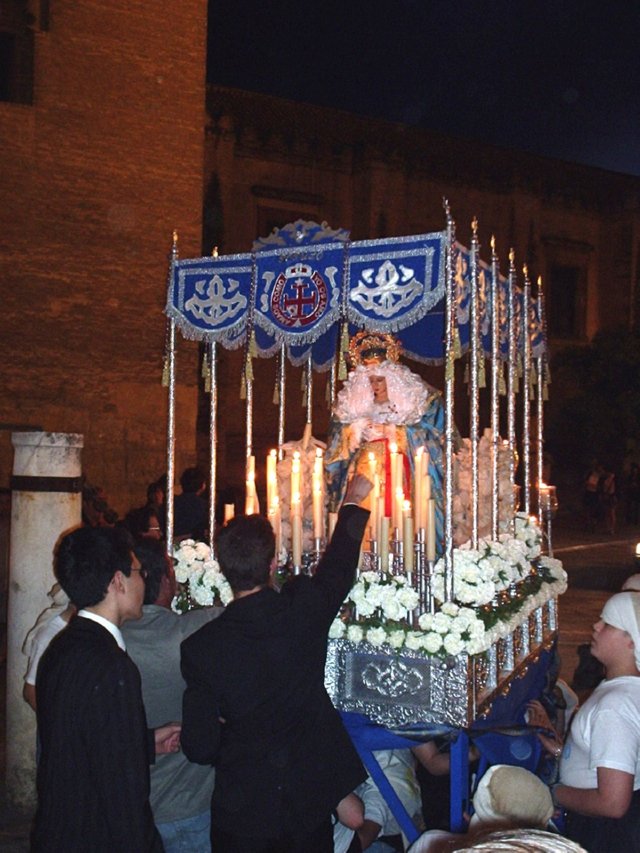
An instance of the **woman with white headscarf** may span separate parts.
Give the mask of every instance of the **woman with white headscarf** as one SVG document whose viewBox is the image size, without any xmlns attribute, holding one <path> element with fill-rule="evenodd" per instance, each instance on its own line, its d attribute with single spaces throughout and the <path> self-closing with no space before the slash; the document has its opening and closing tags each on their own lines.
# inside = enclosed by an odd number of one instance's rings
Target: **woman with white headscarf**
<svg viewBox="0 0 640 853">
<path fill-rule="evenodd" d="M 554 803 L 567 811 L 567 835 L 582 844 L 592 853 L 611 853 L 615 851 L 640 851 L 640 595 L 636 592 L 623 592 L 615 595 L 606 602 L 599 621 L 594 625 L 591 646 L 592 653 L 605 667 L 605 677 L 574 716 L 562 753 L 560 768 L 560 781 L 553 789 Z"/>
</svg>

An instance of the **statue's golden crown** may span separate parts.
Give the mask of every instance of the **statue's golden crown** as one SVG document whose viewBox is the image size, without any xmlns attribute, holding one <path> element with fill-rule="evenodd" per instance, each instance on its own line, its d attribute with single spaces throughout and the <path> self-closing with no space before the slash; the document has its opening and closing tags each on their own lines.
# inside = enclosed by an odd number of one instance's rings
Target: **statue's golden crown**
<svg viewBox="0 0 640 853">
<path fill-rule="evenodd" d="M 361 365 L 366 366 L 373 364 L 377 364 L 387 361 L 398 362 L 402 348 L 399 341 L 390 334 L 377 332 L 360 331 L 351 338 L 349 345 L 349 362 L 353 368 Z"/>
</svg>

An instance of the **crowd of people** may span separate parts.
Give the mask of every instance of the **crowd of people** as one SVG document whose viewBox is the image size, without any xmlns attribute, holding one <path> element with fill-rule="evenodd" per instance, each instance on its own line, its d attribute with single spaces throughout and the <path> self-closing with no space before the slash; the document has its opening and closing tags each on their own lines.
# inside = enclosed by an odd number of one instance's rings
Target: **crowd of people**
<svg viewBox="0 0 640 853">
<path fill-rule="evenodd" d="M 23 696 L 37 713 L 38 806 L 33 829 L 34 851 L 209 851 L 225 853 L 356 853 L 363 850 L 432 853 L 472 849 L 608 850 L 640 850 L 640 593 L 630 589 L 608 601 L 593 632 L 591 654 L 602 669 L 602 680 L 577 711 L 569 689 L 553 675 L 543 696 L 531 698 L 526 718 L 545 750 L 536 775 L 520 767 L 494 765 L 476 782 L 468 833 L 448 833 L 449 743 L 431 739 L 412 748 L 377 751 L 376 758 L 407 816 L 425 833 L 411 846 L 396 813 L 366 769 L 323 685 L 328 629 L 353 583 L 368 516 L 369 481 L 360 473 L 344 479 L 343 500 L 335 530 L 314 575 L 293 578 L 278 591 L 270 581 L 276 566 L 274 533 L 266 517 L 239 515 L 216 530 L 216 555 L 234 596 L 228 608 L 208 607 L 178 615 L 170 607 L 177 589 L 173 563 L 165 554 L 166 476 L 149 485 L 146 504 L 130 511 L 121 523 L 114 519 L 102 494 L 93 489 L 84 525 L 61 538 L 55 557 L 56 584 L 51 605 L 26 638 L 24 649 L 29 658 Z M 184 470 L 174 505 L 175 539 L 204 537 L 208 521 L 205 476 L 197 467 Z M 471 771 L 477 768 L 478 750 L 471 746 Z M 602 493 L 606 479 L 599 473 L 595 489 Z M 514 830 L 496 841 L 496 828 Z"/>
</svg>

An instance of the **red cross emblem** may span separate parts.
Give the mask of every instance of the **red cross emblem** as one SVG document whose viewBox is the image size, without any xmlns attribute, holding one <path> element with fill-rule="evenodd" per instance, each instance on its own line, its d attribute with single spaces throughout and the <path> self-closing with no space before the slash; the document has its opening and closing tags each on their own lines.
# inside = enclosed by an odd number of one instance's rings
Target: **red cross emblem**
<svg viewBox="0 0 640 853">
<path fill-rule="evenodd" d="M 325 311 L 328 301 L 328 289 L 326 283 L 318 271 L 305 270 L 305 274 L 300 275 L 300 266 L 289 268 L 279 275 L 275 282 L 270 301 L 272 314 L 276 321 L 287 328 L 306 327 L 313 324 Z"/>
</svg>

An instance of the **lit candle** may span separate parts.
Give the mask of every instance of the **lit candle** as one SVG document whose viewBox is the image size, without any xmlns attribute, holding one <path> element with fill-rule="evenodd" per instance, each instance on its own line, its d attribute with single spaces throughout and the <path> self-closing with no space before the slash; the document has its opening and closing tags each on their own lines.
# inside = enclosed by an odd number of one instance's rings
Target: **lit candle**
<svg viewBox="0 0 640 853">
<path fill-rule="evenodd" d="M 279 498 L 276 496 L 272 505 L 268 511 L 268 516 L 274 532 L 275 540 L 275 552 L 276 560 L 279 561 L 281 534 L 280 512 L 279 507 Z"/>
<path fill-rule="evenodd" d="M 416 530 L 424 526 L 422 519 L 423 495 L 424 488 L 423 483 L 423 467 L 424 447 L 419 447 L 416 453 L 414 461 L 414 487 L 413 491 L 414 499 L 415 524 Z"/>
<path fill-rule="evenodd" d="M 375 473 L 372 481 L 373 485 L 370 502 L 371 512 L 370 517 L 371 539 L 376 540 L 378 539 L 378 517 L 380 498 L 380 479 L 377 473 Z"/>
<path fill-rule="evenodd" d="M 293 518 L 294 512 L 294 501 L 297 501 L 298 508 L 300 509 L 301 479 L 301 472 L 300 455 L 299 451 L 294 451 L 292 460 L 291 473 L 291 515 Z"/>
<path fill-rule="evenodd" d="M 429 499 L 428 504 L 426 542 L 426 554 L 428 562 L 434 562 L 436 557 L 436 537 L 435 514 L 435 499 Z"/>
<path fill-rule="evenodd" d="M 401 533 L 403 514 L 403 510 L 405 501 L 402 487 L 397 487 L 394 505 L 393 524 L 394 529 L 398 529 Z"/>
<path fill-rule="evenodd" d="M 390 521 L 389 517 L 383 515 L 381 519 L 381 530 L 379 548 L 381 563 L 381 571 L 386 573 L 389 569 L 389 527 Z"/>
<path fill-rule="evenodd" d="M 224 506 L 224 523 L 226 523 L 232 519 L 233 519 L 235 511 L 235 505 L 232 503 L 225 503 Z"/>
<path fill-rule="evenodd" d="M 408 501 L 404 501 L 403 508 L 403 543 L 404 565 L 405 572 L 409 574 L 413 571 L 414 561 L 414 527 L 413 518 L 411 512 L 411 503 Z"/>
<path fill-rule="evenodd" d="M 398 485 L 397 480 L 397 465 L 396 461 L 398 456 L 397 444 L 393 443 L 389 443 L 389 460 L 390 476 L 391 482 L 386 484 L 386 488 L 390 490 L 389 496 L 391 515 L 393 520 L 395 520 L 395 503 Z"/>
<path fill-rule="evenodd" d="M 255 501 L 256 492 L 255 491 L 255 456 L 252 455 L 247 458 L 246 475 L 245 515 L 249 515 L 254 514 L 256 510 Z"/>
<path fill-rule="evenodd" d="M 267 511 L 269 512 L 274 505 L 277 494 L 277 473 L 276 469 L 277 461 L 277 451 L 273 448 L 267 456 L 266 463 L 266 478 L 267 500 Z"/>
<path fill-rule="evenodd" d="M 291 519 L 292 537 L 292 557 L 294 566 L 299 567 L 302 562 L 302 518 L 300 506 L 300 497 L 298 493 L 297 497 L 292 497 L 292 515 Z"/>
<path fill-rule="evenodd" d="M 323 453 L 321 449 L 317 447 L 314 465 L 312 483 L 312 502 L 313 522 L 314 538 L 319 539 L 323 537 L 324 531 L 323 506 Z"/>
</svg>

